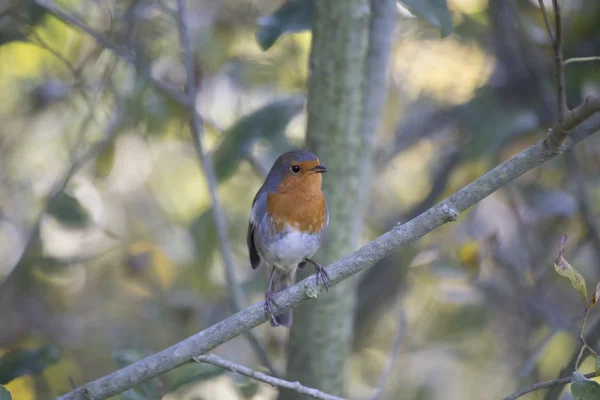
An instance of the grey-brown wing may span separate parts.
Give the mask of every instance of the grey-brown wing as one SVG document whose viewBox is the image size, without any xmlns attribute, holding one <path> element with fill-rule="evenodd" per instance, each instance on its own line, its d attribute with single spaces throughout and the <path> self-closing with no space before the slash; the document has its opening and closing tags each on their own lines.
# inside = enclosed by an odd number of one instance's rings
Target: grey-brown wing
<svg viewBox="0 0 600 400">
<path fill-rule="evenodd" d="M 254 236 L 256 226 L 263 218 L 266 211 L 266 193 L 262 187 L 258 192 L 253 201 L 252 208 L 247 234 L 247 243 L 250 260 L 253 269 L 256 269 L 260 264 L 261 260 L 256 248 Z"/>
<path fill-rule="evenodd" d="M 254 270 L 260 265 L 260 257 L 256 249 L 254 238 L 254 233 L 255 229 L 254 225 L 251 221 L 248 226 L 247 239 L 247 243 L 249 254 L 251 265 Z"/>
</svg>

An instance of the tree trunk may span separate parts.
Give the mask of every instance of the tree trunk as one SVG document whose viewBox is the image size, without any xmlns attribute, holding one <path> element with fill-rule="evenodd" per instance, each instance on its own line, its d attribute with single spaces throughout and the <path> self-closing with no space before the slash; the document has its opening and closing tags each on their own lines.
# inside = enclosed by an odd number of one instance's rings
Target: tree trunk
<svg viewBox="0 0 600 400">
<path fill-rule="evenodd" d="M 324 243 L 315 257 L 318 262 L 326 265 L 357 249 L 362 232 L 364 213 L 369 195 L 373 144 L 384 103 L 390 44 L 395 18 L 395 0 L 352 0 L 347 2 L 315 1 L 314 6 L 308 99 L 308 116 L 307 139 L 308 146 L 328 169 L 324 179 L 324 190 L 330 211 L 330 222 Z M 351 347 L 356 281 L 349 279 L 331 288 L 327 294 L 296 309 L 290 339 L 287 378 L 335 395 L 344 395 L 344 366 Z M 288 400 L 304 398 L 296 392 L 282 391 L 279 399 Z M 298 278 L 314 273 L 308 264 Z"/>
</svg>

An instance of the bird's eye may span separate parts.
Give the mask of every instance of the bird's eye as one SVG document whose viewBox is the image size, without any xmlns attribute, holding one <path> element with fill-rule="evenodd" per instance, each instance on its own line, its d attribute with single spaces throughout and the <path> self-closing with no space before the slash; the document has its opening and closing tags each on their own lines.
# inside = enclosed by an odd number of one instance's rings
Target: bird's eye
<svg viewBox="0 0 600 400">
<path fill-rule="evenodd" d="M 291 165 L 291 170 L 294 174 L 298 174 L 300 171 L 300 167 L 297 165 L 293 165 L 292 167 Z"/>
</svg>

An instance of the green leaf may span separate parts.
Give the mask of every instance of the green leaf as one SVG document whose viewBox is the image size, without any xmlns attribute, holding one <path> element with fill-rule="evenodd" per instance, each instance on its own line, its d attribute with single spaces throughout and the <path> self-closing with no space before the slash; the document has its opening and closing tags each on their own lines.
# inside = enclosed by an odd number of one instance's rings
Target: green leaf
<svg viewBox="0 0 600 400">
<path fill-rule="evenodd" d="M 258 393 L 259 385 L 257 381 L 250 378 L 244 377 L 236 381 L 236 386 L 240 394 L 246 399 L 251 399 Z"/>
<path fill-rule="evenodd" d="M 119 399 L 122 400 L 146 400 L 145 396 L 134 389 L 130 389 L 120 394 Z"/>
<path fill-rule="evenodd" d="M 11 394 L 10 393 L 4 386 L 0 385 L 0 400 L 12 400 Z"/>
<path fill-rule="evenodd" d="M 275 101 L 240 119 L 224 133 L 225 137 L 222 144 L 216 151 L 214 157 L 215 171 L 219 182 L 226 180 L 233 174 L 254 140 L 260 137 L 274 140 L 279 136 L 283 135 L 287 126 L 292 119 L 304 109 L 305 96 L 296 96 Z"/>
<path fill-rule="evenodd" d="M 48 203 L 47 212 L 55 217 L 63 224 L 73 228 L 83 228 L 87 223 L 89 219 L 87 211 L 82 207 L 78 200 L 62 191 Z"/>
<path fill-rule="evenodd" d="M 571 386 L 571 393 L 574 400 L 600 400 L 600 384 L 592 380 L 588 379 L 579 372 L 574 370 L 572 377 Z"/>
<path fill-rule="evenodd" d="M 12 4 L 1 8 L 0 12 L 7 12 L 0 19 L 0 46 L 15 41 L 27 41 L 26 27 L 33 27 L 41 22 L 43 18 L 47 13 L 47 10 L 36 3 L 35 0 L 29 0 L 18 2 L 13 1 Z M 18 14 L 18 18 L 13 17 Z"/>
<path fill-rule="evenodd" d="M 595 361 L 595 371 L 597 376 L 600 376 L 600 357 L 598 356 L 596 356 Z"/>
<path fill-rule="evenodd" d="M 209 364 L 199 363 L 190 363 L 168 373 L 167 376 L 167 391 L 172 392 L 185 385 L 194 382 L 204 381 L 224 373 L 226 371 L 221 368 Z"/>
<path fill-rule="evenodd" d="M 571 285 L 581 294 L 585 303 L 587 303 L 587 290 L 585 280 L 582 275 L 567 262 L 563 257 L 564 249 L 568 236 L 564 235 L 559 238 L 558 243 L 558 253 L 554 261 L 554 267 L 557 273 L 562 276 L 567 277 L 571 281 Z"/>
<path fill-rule="evenodd" d="M 293 33 L 311 29 L 312 25 L 312 18 L 313 0 L 288 0 L 278 9 L 272 14 L 259 19 L 258 24 L 260 27 L 256 34 L 257 41 L 263 51 L 268 50 L 277 40 L 283 33 Z"/>
<path fill-rule="evenodd" d="M 454 31 L 451 15 L 448 9 L 446 0 L 402 0 L 401 2 L 415 15 L 423 18 L 434 26 L 440 29 L 442 37 L 445 37 Z"/>
<path fill-rule="evenodd" d="M 55 346 L 51 345 L 47 345 L 42 347 L 34 349 L 18 349 L 12 350 L 4 354 L 0 359 L 0 385 L 6 384 L 19 377 L 27 375 L 39 375 L 49 366 L 59 361 L 61 356 L 61 351 Z"/>
</svg>

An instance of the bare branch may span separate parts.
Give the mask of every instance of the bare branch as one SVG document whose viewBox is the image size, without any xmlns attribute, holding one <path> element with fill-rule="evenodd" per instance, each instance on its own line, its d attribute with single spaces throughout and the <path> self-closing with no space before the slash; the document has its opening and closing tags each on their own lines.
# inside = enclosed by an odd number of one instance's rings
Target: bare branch
<svg viewBox="0 0 600 400">
<path fill-rule="evenodd" d="M 511 181 L 556 156 L 560 152 L 548 146 L 548 137 L 503 163 L 412 220 L 396 227 L 347 256 L 327 267 L 332 286 L 368 268 L 386 256 L 397 247 L 410 243 L 448 222 L 456 220 L 459 214 Z M 113 396 L 143 382 L 191 361 L 194 356 L 205 353 L 241 334 L 265 322 L 267 318 L 264 312 L 264 301 L 261 301 L 230 317 L 166 349 L 64 395 L 60 399 L 84 399 L 87 395 L 99 400 Z M 554 126 L 548 136 L 552 138 L 560 132 L 571 131 L 564 145 L 565 150 L 600 130 L 600 115 L 590 116 L 600 110 L 600 101 L 586 102 L 571 113 L 563 125 Z M 274 313 L 297 306 L 307 300 L 316 298 L 323 289 L 311 275 L 290 288 L 275 295 Z"/>
<path fill-rule="evenodd" d="M 249 377 L 253 379 L 267 383 L 272 386 L 284 388 L 309 396 L 316 399 L 325 400 L 345 400 L 342 398 L 325 393 L 313 388 L 304 387 L 300 382 L 292 382 L 270 376 L 224 359 L 213 354 L 208 354 L 192 358 L 197 362 L 202 362 L 217 366 L 230 371 L 236 373 Z"/>
<path fill-rule="evenodd" d="M 225 265 L 227 282 L 230 288 L 234 305 L 234 311 L 238 312 L 244 309 L 247 303 L 244 293 L 235 276 L 235 268 L 232 245 L 227 233 L 227 225 L 225 213 L 221 205 L 218 193 L 218 185 L 211 154 L 203 150 L 204 123 L 196 108 L 197 83 L 196 79 L 194 54 L 185 17 L 185 9 L 184 0 L 177 0 L 177 22 L 181 44 L 184 54 L 184 63 L 187 75 L 187 91 L 189 98 L 186 103 L 193 105 L 192 115 L 190 123 L 190 127 L 196 151 L 206 178 L 212 204 L 212 214 L 216 228 L 222 257 Z M 267 354 L 266 348 L 252 332 L 248 330 L 247 335 L 252 346 L 263 364 L 270 370 L 273 375 L 279 375 Z"/>
<path fill-rule="evenodd" d="M 592 96 L 585 98 L 583 103 L 571 111 L 567 113 L 562 123 L 555 124 L 550 130 L 544 141 L 545 146 L 551 151 L 562 153 L 563 149 L 561 148 L 565 140 L 569 135 L 571 130 L 595 113 L 600 110 L 600 97 Z"/>
<path fill-rule="evenodd" d="M 587 342 L 584 336 L 585 327 L 589 313 L 592 309 L 590 307 L 586 307 L 585 313 L 579 334 L 579 338 L 582 344 L 582 346 L 577 359 L 575 363 L 575 369 L 577 369 L 581 360 L 584 350 L 586 349 L 596 357 L 599 355 L 595 351 Z"/>
<path fill-rule="evenodd" d="M 514 400 L 527 394 L 534 391 L 541 389 L 545 389 L 554 387 L 558 385 L 564 385 L 571 382 L 571 376 L 562 378 L 549 381 L 541 382 L 534 384 L 527 388 L 522 389 L 502 399 L 505 400 Z M 587 378 L 593 378 L 597 376 L 596 373 L 591 373 L 584 375 Z"/>
<path fill-rule="evenodd" d="M 600 61 L 600 56 L 592 56 L 588 57 L 578 57 L 570 58 L 566 60 L 564 60 L 563 64 L 564 66 L 575 63 L 592 62 L 596 61 Z"/>
<path fill-rule="evenodd" d="M 562 123 L 568 110 L 565 91 L 565 81 L 563 65 L 563 45 L 562 20 L 560 9 L 559 0 L 553 0 L 553 6 L 555 18 L 555 38 L 553 42 L 553 47 L 555 59 L 557 90 L 557 104 L 558 122 Z"/>
<path fill-rule="evenodd" d="M 546 29 L 552 43 L 556 42 L 555 41 L 554 36 L 552 32 L 552 28 L 551 28 L 546 10 L 544 3 L 544 0 L 538 0 L 538 2 L 540 6 L 543 17 L 545 23 Z"/>
</svg>

